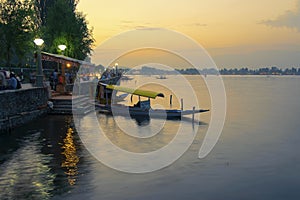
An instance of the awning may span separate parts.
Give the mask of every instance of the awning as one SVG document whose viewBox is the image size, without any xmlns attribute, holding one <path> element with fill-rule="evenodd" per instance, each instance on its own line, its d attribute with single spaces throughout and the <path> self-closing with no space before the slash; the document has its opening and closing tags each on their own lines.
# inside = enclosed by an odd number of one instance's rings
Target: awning
<svg viewBox="0 0 300 200">
<path fill-rule="evenodd" d="M 76 67 L 83 66 L 90 67 L 94 67 L 95 65 L 91 63 L 80 60 L 79 60 L 65 56 L 56 54 L 54 54 L 46 52 L 41 52 L 41 59 L 45 61 L 50 61 L 58 63 L 61 63 L 65 65 L 65 64 L 69 63 L 73 66 L 78 66 Z"/>
<path fill-rule="evenodd" d="M 106 88 L 109 89 L 118 91 L 127 93 L 136 95 L 144 97 L 147 97 L 155 99 L 157 96 L 160 97 L 164 97 L 164 94 L 162 93 L 152 91 L 137 89 L 129 88 L 120 86 L 112 85 L 106 85 Z"/>
</svg>

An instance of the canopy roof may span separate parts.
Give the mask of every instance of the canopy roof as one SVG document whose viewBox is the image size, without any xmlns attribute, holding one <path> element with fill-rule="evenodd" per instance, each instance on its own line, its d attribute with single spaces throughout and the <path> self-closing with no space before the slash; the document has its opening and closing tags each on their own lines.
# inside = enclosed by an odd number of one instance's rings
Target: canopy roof
<svg viewBox="0 0 300 200">
<path fill-rule="evenodd" d="M 164 97 L 164 94 L 162 93 L 152 91 L 137 89 L 129 88 L 120 86 L 112 85 L 106 85 L 106 88 L 109 89 L 118 91 L 127 93 L 136 95 L 140 96 L 147 97 L 155 99 L 157 96 L 160 97 Z"/>
<path fill-rule="evenodd" d="M 82 66 L 91 67 L 96 66 L 93 64 L 85 61 L 79 60 L 65 56 L 56 54 L 54 54 L 46 52 L 41 52 L 42 60 L 47 61 L 51 61 L 64 64 L 70 63 L 71 64 L 74 66 Z"/>
</svg>

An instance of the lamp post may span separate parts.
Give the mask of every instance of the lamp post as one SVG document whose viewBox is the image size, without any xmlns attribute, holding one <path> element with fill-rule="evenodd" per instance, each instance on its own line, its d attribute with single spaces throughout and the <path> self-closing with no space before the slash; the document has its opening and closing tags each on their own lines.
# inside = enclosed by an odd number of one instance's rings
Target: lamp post
<svg viewBox="0 0 300 200">
<path fill-rule="evenodd" d="M 59 50 L 60 50 L 62 55 L 64 55 L 64 50 L 66 49 L 66 45 L 58 45 Z M 57 70 L 60 71 L 59 68 L 60 64 L 59 66 L 59 61 L 57 64 Z"/>
<path fill-rule="evenodd" d="M 63 79 L 63 85 L 65 85 L 65 67 L 62 62 L 61 71 L 61 75 Z M 65 54 L 63 53 L 66 48 L 66 45 L 60 44 L 62 45 L 58 45 L 58 47 L 61 51 L 63 56 Z"/>
<path fill-rule="evenodd" d="M 66 49 L 66 45 L 58 45 L 58 47 L 62 52 Z"/>
<path fill-rule="evenodd" d="M 64 50 L 66 49 L 66 45 L 58 45 L 58 47 L 62 55 L 64 55 Z M 58 62 L 57 69 L 59 72 L 59 64 Z"/>
<path fill-rule="evenodd" d="M 36 44 L 38 52 L 37 50 L 37 69 L 36 82 L 36 86 L 39 87 L 43 87 L 43 77 L 44 79 L 42 68 L 41 50 L 41 46 L 44 42 L 43 39 L 38 38 L 34 40 L 35 45 Z"/>
<path fill-rule="evenodd" d="M 115 73 L 117 76 L 118 72 L 118 63 L 115 63 Z"/>
</svg>

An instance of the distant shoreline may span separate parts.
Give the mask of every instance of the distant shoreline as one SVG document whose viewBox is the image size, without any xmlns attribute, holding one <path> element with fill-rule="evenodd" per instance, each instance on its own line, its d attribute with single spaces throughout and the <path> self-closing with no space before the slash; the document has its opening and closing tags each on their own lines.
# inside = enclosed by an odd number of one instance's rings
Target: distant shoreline
<svg viewBox="0 0 300 200">
<path fill-rule="evenodd" d="M 242 68 L 238 69 L 236 68 L 232 69 L 228 69 L 224 68 L 223 69 L 211 68 L 192 68 L 180 69 L 170 70 L 160 69 L 153 67 L 148 66 L 144 66 L 139 69 L 133 69 L 125 68 L 127 69 L 125 71 L 129 72 L 128 74 L 157 75 L 173 75 L 177 74 L 190 75 L 240 75 L 258 75 L 273 76 L 294 75 L 300 75 L 300 68 L 292 68 L 280 69 L 276 67 L 267 68 L 269 67 L 254 69 Z"/>
</svg>

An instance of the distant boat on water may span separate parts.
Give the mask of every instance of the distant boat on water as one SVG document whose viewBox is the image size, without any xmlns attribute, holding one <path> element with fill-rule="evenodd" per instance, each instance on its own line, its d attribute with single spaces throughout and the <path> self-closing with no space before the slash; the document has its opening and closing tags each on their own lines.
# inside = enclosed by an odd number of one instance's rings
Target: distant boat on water
<svg viewBox="0 0 300 200">
<path fill-rule="evenodd" d="M 164 75 L 161 75 L 155 78 L 159 79 L 166 79 L 168 78 Z"/>
</svg>

